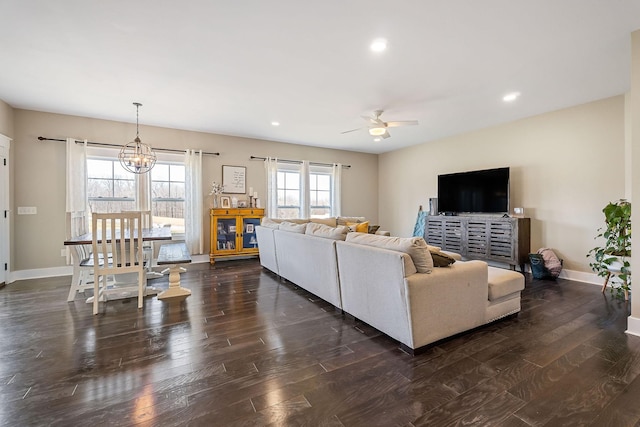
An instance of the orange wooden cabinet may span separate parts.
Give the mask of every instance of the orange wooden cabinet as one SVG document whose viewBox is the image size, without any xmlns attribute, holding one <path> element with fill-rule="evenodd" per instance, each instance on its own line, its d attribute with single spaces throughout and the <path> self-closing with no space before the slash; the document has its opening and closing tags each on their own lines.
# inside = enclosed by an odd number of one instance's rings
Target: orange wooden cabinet
<svg viewBox="0 0 640 427">
<path fill-rule="evenodd" d="M 213 266 L 215 259 L 231 257 L 258 255 L 259 251 L 256 235 L 255 227 L 259 225 L 261 219 L 264 215 L 264 209 L 254 208 L 233 208 L 229 209 L 215 208 L 210 210 L 210 262 Z"/>
</svg>

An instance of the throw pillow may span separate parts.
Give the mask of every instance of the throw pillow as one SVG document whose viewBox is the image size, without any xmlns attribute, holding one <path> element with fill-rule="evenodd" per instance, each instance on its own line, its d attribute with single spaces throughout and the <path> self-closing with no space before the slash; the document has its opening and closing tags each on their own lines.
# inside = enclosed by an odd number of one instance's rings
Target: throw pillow
<svg viewBox="0 0 640 427">
<path fill-rule="evenodd" d="M 364 222 L 366 220 L 365 217 L 337 217 L 337 225 L 347 225 L 347 222 L 351 222 L 356 223 Z"/>
<path fill-rule="evenodd" d="M 433 260 L 429 251 L 425 240 L 421 237 L 415 237 L 405 238 L 366 234 L 364 233 L 348 233 L 345 240 L 348 242 L 381 248 L 406 253 L 410 256 L 416 268 L 419 273 L 430 273 L 433 268 Z"/>
<path fill-rule="evenodd" d="M 345 240 L 348 229 L 346 226 L 331 227 L 323 224 L 319 224 L 311 222 L 307 226 L 305 234 L 325 238 L 336 240 Z"/>
<path fill-rule="evenodd" d="M 291 222 L 283 222 L 279 224 L 279 229 L 285 231 L 303 234 L 305 233 L 307 225 L 307 223 L 300 224 L 296 224 Z"/>
<path fill-rule="evenodd" d="M 369 223 L 368 221 L 364 222 L 347 222 L 346 225 L 349 229 L 349 231 L 353 232 L 368 233 Z"/>
<path fill-rule="evenodd" d="M 456 262 L 456 260 L 452 257 L 444 253 L 439 250 L 432 250 L 436 247 L 429 247 L 430 254 L 433 260 L 434 267 L 446 267 Z"/>
<path fill-rule="evenodd" d="M 269 218 L 264 217 L 261 221 L 261 225 L 265 227 L 275 229 L 279 229 L 279 227 L 280 223 L 273 220 Z"/>
<path fill-rule="evenodd" d="M 375 234 L 378 230 L 381 227 L 378 225 L 369 225 L 368 230 L 368 234 Z"/>
</svg>

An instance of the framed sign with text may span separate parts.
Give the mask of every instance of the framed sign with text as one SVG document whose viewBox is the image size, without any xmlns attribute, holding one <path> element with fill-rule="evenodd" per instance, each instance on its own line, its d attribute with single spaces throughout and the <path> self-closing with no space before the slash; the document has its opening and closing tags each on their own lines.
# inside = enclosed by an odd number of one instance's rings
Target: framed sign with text
<svg viewBox="0 0 640 427">
<path fill-rule="evenodd" d="M 242 166 L 238 166 L 222 165 L 222 173 L 223 193 L 230 194 L 245 194 L 246 190 L 245 186 L 246 182 L 246 167 Z"/>
</svg>

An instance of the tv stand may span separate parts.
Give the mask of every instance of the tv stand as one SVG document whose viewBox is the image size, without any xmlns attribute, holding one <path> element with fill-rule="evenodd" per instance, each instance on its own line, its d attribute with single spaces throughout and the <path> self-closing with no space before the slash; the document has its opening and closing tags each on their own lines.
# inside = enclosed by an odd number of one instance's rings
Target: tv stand
<svg viewBox="0 0 640 427">
<path fill-rule="evenodd" d="M 530 218 L 520 218 L 485 216 L 439 216 L 428 216 L 425 231 L 425 239 L 430 245 L 439 246 L 444 250 L 460 253 L 465 259 L 475 259 L 505 263 L 511 265 L 514 269 L 517 264 L 524 273 L 524 265 L 527 261 L 530 250 Z"/>
</svg>

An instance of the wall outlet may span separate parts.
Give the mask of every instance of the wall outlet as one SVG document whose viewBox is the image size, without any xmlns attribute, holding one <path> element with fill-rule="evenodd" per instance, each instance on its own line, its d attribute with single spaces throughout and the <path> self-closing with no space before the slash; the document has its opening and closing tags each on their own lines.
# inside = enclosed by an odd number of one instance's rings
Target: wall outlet
<svg viewBox="0 0 640 427">
<path fill-rule="evenodd" d="M 32 215 L 37 214 L 37 208 L 35 207 L 18 207 L 18 215 Z"/>
<path fill-rule="evenodd" d="M 60 255 L 63 257 L 66 257 L 67 253 L 67 252 L 66 248 L 62 248 L 64 249 L 61 249 Z"/>
</svg>

